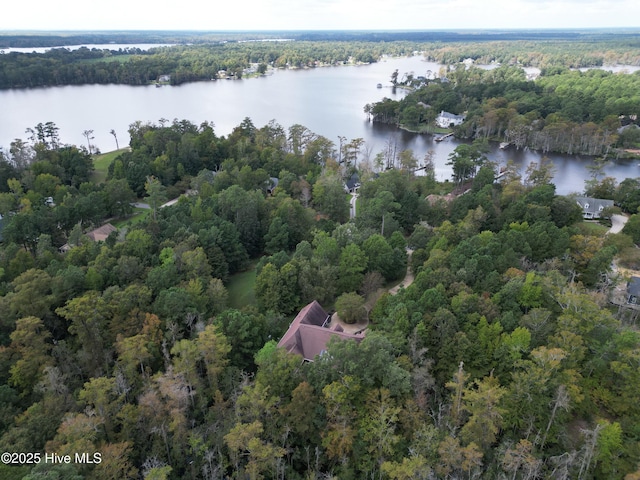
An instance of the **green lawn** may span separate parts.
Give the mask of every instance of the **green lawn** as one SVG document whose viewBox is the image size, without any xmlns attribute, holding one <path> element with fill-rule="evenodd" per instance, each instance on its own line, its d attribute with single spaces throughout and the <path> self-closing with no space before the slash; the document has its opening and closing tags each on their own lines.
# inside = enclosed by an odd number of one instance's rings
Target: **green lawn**
<svg viewBox="0 0 640 480">
<path fill-rule="evenodd" d="M 255 295 L 256 265 L 254 262 L 246 271 L 240 272 L 235 274 L 231 277 L 227 287 L 229 295 L 229 305 L 230 307 L 239 309 L 247 305 L 252 305 L 256 304 Z"/>
<path fill-rule="evenodd" d="M 131 216 L 113 221 L 109 222 L 118 229 L 120 229 L 127 226 L 132 225 L 141 221 L 149 215 L 151 211 L 150 209 L 138 208 L 134 208 L 134 212 Z"/>
<path fill-rule="evenodd" d="M 426 133 L 434 135 L 437 134 L 447 134 L 452 132 L 452 130 L 448 128 L 444 128 L 431 124 L 421 124 L 417 126 L 403 125 L 399 127 L 407 131 L 415 133 Z"/>
<path fill-rule="evenodd" d="M 94 162 L 94 171 L 92 175 L 92 181 L 95 183 L 100 183 L 106 181 L 107 176 L 109 167 L 115 158 L 122 153 L 128 149 L 121 149 L 103 154 L 93 156 Z"/>
<path fill-rule="evenodd" d="M 582 235 L 600 236 L 604 236 L 609 229 L 610 228 L 599 223 L 592 221 L 584 221 L 577 225 Z"/>
</svg>

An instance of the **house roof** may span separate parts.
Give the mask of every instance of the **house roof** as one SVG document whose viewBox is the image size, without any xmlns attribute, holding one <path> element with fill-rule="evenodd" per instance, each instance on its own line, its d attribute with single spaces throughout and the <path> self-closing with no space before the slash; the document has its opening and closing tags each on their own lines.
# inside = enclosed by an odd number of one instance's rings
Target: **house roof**
<svg viewBox="0 0 640 480">
<path fill-rule="evenodd" d="M 271 193 L 272 192 L 278 187 L 279 183 L 279 178 L 277 177 L 270 177 L 268 181 L 266 183 L 266 188 L 267 192 Z"/>
<path fill-rule="evenodd" d="M 611 200 L 599 199 L 591 197 L 576 197 L 576 201 L 585 213 L 599 213 L 603 208 L 613 207 L 615 201 Z"/>
<path fill-rule="evenodd" d="M 351 177 L 346 181 L 346 186 L 348 190 L 351 190 L 359 186 L 360 186 L 360 181 L 359 177 L 357 173 L 353 173 Z"/>
<path fill-rule="evenodd" d="M 636 125 L 632 123 L 625 125 L 617 129 L 617 133 L 621 133 L 628 129 L 636 129 L 640 128 Z"/>
<path fill-rule="evenodd" d="M 439 115 L 440 118 L 449 119 L 455 120 L 460 119 L 464 120 L 466 116 L 453 114 L 449 112 L 443 111 L 442 111 Z"/>
<path fill-rule="evenodd" d="M 301 310 L 291 324 L 286 332 L 278 343 L 278 347 L 285 348 L 288 353 L 292 353 L 300 355 L 307 361 L 313 361 L 316 356 L 320 355 L 325 351 L 330 340 L 333 338 L 361 340 L 364 336 L 346 333 L 338 326 L 334 329 L 330 329 L 325 326 L 330 320 L 330 316 L 320 305 L 317 301 L 313 301 Z"/>
<path fill-rule="evenodd" d="M 91 231 L 85 235 L 94 241 L 105 241 L 112 232 L 116 232 L 118 230 L 114 226 L 109 223 L 107 223 L 96 229 Z"/>
<path fill-rule="evenodd" d="M 627 293 L 634 296 L 639 297 L 640 297 L 640 277 L 635 276 L 631 277 L 631 278 L 627 284 Z"/>
</svg>

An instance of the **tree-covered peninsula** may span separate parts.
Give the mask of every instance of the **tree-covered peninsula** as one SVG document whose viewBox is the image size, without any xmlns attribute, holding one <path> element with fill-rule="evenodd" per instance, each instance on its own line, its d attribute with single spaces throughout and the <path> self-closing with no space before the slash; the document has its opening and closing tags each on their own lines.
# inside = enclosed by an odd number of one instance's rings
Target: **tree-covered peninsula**
<svg viewBox="0 0 640 480">
<path fill-rule="evenodd" d="M 416 159 L 411 151 L 370 153 L 358 138 L 337 145 L 299 125 L 255 125 L 247 118 L 227 137 L 217 135 L 210 124 L 195 125 L 186 120 L 130 125 L 131 147 L 105 157 L 94 157 L 83 147 L 60 145 L 54 123 L 35 126 L 32 140 L 17 141 L 0 157 L 0 412 L 0 451 L 57 455 L 98 454 L 99 462 L 20 463 L 20 455 L 0 467 L 1 478 L 148 479 L 282 479 L 433 479 L 476 478 L 635 479 L 639 474 L 640 387 L 638 309 L 627 301 L 621 267 L 640 269 L 636 178 L 618 184 L 598 177 L 587 188 L 606 190 L 633 214 L 623 233 L 604 234 L 609 227 L 585 222 L 574 199 L 556 195 L 548 164 L 533 165 L 522 177 L 509 168 L 500 177 L 479 143 L 457 148 L 450 158 L 456 178 L 437 183 L 428 158 Z M 358 325 L 360 341 L 333 339 L 312 362 L 276 345 L 297 313 L 315 301 Z"/>
<path fill-rule="evenodd" d="M 365 111 L 376 121 L 395 125 L 415 131 L 429 131 L 437 117 L 444 111 L 464 116 L 464 122 L 452 128 L 457 137 L 472 139 L 489 139 L 512 145 L 519 149 L 527 147 L 547 153 L 551 151 L 571 154 L 604 155 L 620 155 L 623 149 L 637 149 L 640 144 L 640 129 L 637 124 L 640 107 L 640 73 L 614 73 L 593 68 L 585 72 L 561 67 L 543 69 L 538 79 L 528 79 L 524 70 L 518 66 L 502 66 L 491 69 L 459 64 L 418 78 L 411 74 L 393 73 L 391 81 L 400 87 L 407 87 L 413 90 L 401 101 L 387 99 L 365 107 Z"/>
</svg>

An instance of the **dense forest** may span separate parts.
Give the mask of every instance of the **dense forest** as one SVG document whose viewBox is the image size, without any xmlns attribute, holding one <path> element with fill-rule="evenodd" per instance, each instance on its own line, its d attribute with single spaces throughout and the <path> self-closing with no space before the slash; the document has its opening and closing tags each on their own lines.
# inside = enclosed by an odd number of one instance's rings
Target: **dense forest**
<svg viewBox="0 0 640 480">
<path fill-rule="evenodd" d="M 401 101 L 387 99 L 365 107 L 365 111 L 376 121 L 397 125 L 416 131 L 428 129 L 441 111 L 465 115 L 465 122 L 454 129 L 456 136 L 463 138 L 485 138 L 509 143 L 519 149 L 526 147 L 546 153 L 550 151 L 572 154 L 603 155 L 619 155 L 615 148 L 624 149 L 640 147 L 640 131 L 637 120 L 640 113 L 640 73 L 615 73 L 594 69 L 583 72 L 560 67 L 543 70 L 543 75 L 534 80 L 528 80 L 520 67 L 506 65 L 489 70 L 461 65 L 454 68 L 444 68 L 420 79 L 409 73 L 394 72 L 393 77 L 399 86 L 408 86 L 414 90 Z"/>
<path fill-rule="evenodd" d="M 114 159 L 104 180 L 96 181 L 92 156 L 83 148 L 59 145 L 57 128 L 52 122 L 34 127 L 32 140 L 16 141 L 0 160 L 0 211 L 3 223 L 0 263 L 0 451 L 98 455 L 100 462 L 0 466 L 1 478 L 136 479 L 220 478 L 311 479 L 607 478 L 632 480 L 640 475 L 640 426 L 637 310 L 610 305 L 608 293 L 621 279 L 611 264 L 640 267 L 639 179 L 616 183 L 596 172 L 586 189 L 605 192 L 632 215 L 623 233 L 604 235 L 606 228 L 584 222 L 574 199 L 556 195 L 548 163 L 533 164 L 522 177 L 509 168 L 499 181 L 481 142 L 458 147 L 451 157 L 453 181 L 436 183 L 429 157 L 417 160 L 411 151 L 378 153 L 373 160 L 359 138 L 337 145 L 297 124 L 286 128 L 273 121 L 259 128 L 246 118 L 228 137 L 218 136 L 210 124 L 195 125 L 186 120 L 130 125 L 131 144 Z M 316 299 L 329 311 L 351 301 L 366 308 L 369 323 L 363 341 L 331 341 L 325 354 L 307 363 L 275 346 L 298 309 Z M 254 299 L 238 301 L 233 282 L 248 272 L 255 272 Z M 361 182 L 355 219 L 351 217 L 344 181 L 357 171 Z M 104 242 L 92 242 L 84 233 L 109 221 L 119 226 Z M 134 221 L 132 204 L 138 196 L 148 204 L 147 214 Z M 386 290 L 403 279 L 408 269 L 416 279 L 393 295 Z M 160 206 L 184 192 L 175 205 Z M 413 173 L 421 164 L 424 176 Z"/>
</svg>

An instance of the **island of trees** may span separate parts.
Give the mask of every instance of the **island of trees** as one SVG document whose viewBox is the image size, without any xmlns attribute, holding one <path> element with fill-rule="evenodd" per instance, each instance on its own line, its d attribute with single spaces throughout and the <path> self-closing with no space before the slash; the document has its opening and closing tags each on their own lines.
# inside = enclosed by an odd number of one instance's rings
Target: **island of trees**
<svg viewBox="0 0 640 480">
<path fill-rule="evenodd" d="M 130 125 L 131 147 L 115 153 L 107 169 L 83 147 L 60 145 L 55 124 L 37 125 L 30 140 L 16 141 L 0 160 L 0 212 L 3 224 L 0 269 L 0 451 L 99 454 L 100 463 L 1 465 L 1 478 L 137 479 L 220 478 L 312 479 L 525 478 L 633 479 L 639 477 L 640 341 L 634 307 L 610 304 L 612 288 L 624 281 L 617 269 L 640 267 L 639 178 L 617 183 L 594 172 L 589 193 L 604 192 L 632 216 L 622 233 L 605 235 L 607 227 L 586 223 L 573 198 L 556 195 L 549 164 L 533 165 L 522 177 L 509 168 L 496 182 L 497 168 L 485 155 L 482 143 L 458 147 L 450 158 L 455 178 L 437 183 L 428 159 L 416 159 L 411 151 L 370 156 L 359 138 L 338 145 L 298 124 L 286 128 L 273 121 L 259 128 L 246 118 L 228 137 L 218 136 L 210 124 L 195 125 L 187 120 Z M 324 355 L 307 364 L 275 345 L 298 310 L 315 299 L 329 310 L 357 297 L 365 305 L 369 322 L 363 341 L 331 341 Z M 356 171 L 360 178 L 356 214 L 352 219 L 344 182 Z M 93 241 L 83 234 L 110 221 L 118 229 L 103 241 Z M 404 278 L 408 268 L 416 279 L 392 295 L 386 290 Z M 133 211 L 136 198 L 150 207 Z M 176 196 L 177 204 L 160 207 Z"/>
</svg>

